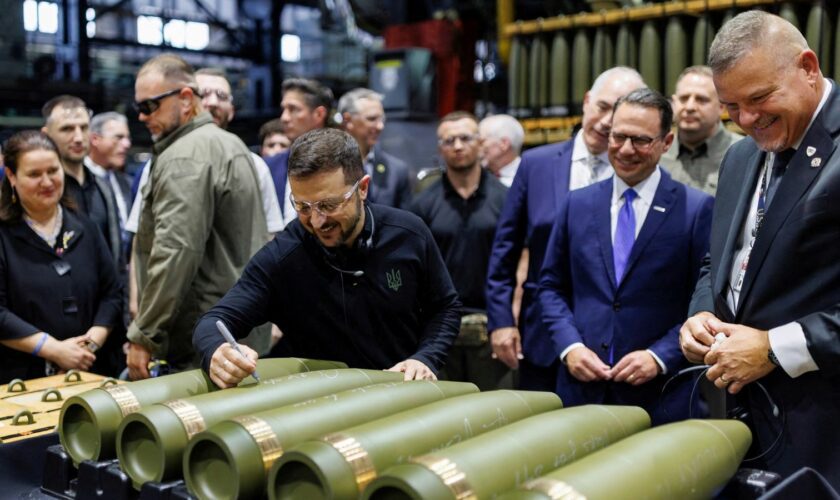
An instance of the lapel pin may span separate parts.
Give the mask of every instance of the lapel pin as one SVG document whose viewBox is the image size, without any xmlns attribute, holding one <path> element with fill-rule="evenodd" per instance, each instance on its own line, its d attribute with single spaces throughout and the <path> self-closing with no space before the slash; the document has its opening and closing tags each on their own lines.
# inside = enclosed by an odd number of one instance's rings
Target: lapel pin
<svg viewBox="0 0 840 500">
<path fill-rule="evenodd" d="M 813 156 L 816 151 L 816 148 L 812 146 L 807 146 L 806 151 L 807 156 L 809 157 Z"/>
<path fill-rule="evenodd" d="M 380 174 L 385 172 L 386 168 L 384 164 L 381 163 L 376 166 L 376 169 L 379 174 L 380 172 Z"/>
<path fill-rule="evenodd" d="M 653 206 L 652 208 L 656 211 L 665 213 L 666 209 L 664 207 L 660 206 Z"/>
<path fill-rule="evenodd" d="M 813 158 L 811 162 L 811 166 L 812 168 L 816 168 L 820 166 L 821 164 L 821 158 L 817 157 L 818 158 Z"/>
</svg>

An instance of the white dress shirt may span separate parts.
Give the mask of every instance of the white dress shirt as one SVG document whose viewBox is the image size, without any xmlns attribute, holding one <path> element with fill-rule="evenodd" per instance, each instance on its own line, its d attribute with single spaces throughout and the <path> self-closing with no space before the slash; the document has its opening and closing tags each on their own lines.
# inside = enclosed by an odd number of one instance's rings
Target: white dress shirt
<svg viewBox="0 0 840 500">
<path fill-rule="evenodd" d="M 501 183 L 507 187 L 510 187 L 521 162 L 521 157 L 517 155 L 511 162 L 499 169 L 498 174 L 498 178 Z"/>
<path fill-rule="evenodd" d="M 589 158 L 593 156 L 589 151 L 583 139 L 583 133 L 581 130 L 574 138 L 572 154 L 569 187 L 569 191 L 585 187 L 593 183 L 593 173 Z M 600 167 L 596 175 L 595 183 L 611 177 L 614 172 L 609 160 L 606 152 L 594 156 L 598 158 Z"/>
</svg>

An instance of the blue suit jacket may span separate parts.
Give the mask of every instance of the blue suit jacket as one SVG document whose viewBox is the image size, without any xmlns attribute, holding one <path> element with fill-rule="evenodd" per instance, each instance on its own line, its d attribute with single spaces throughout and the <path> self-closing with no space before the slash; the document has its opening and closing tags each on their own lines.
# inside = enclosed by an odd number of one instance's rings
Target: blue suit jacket
<svg viewBox="0 0 840 500">
<path fill-rule="evenodd" d="M 536 299 L 539 274 L 551 229 L 560 206 L 569 190 L 569 185 L 573 141 L 547 145 L 527 151 L 522 157 L 519 168 L 510 188 L 499 220 L 488 267 L 487 298 L 488 330 L 516 325 L 511 308 L 516 282 L 516 271 L 522 249 L 529 247 L 529 261 L 528 276 L 524 286 L 519 325 L 523 354 L 528 361 L 539 366 L 549 366 L 557 360 L 556 353 L 542 324 L 539 303 Z"/>
<path fill-rule="evenodd" d="M 825 476 L 835 489 L 840 489 L 840 434 L 834 431 L 840 409 L 840 241 L 840 90 L 833 81 L 833 90 L 790 162 L 767 211 L 753 248 L 736 311 L 732 311 L 726 301 L 733 255 L 763 167 L 765 155 L 749 137 L 733 145 L 722 161 L 712 228 L 710 255 L 697 286 L 689 313 L 711 311 L 722 320 L 766 330 L 795 321 L 803 328 L 808 350 L 820 369 L 792 378 L 779 368 L 760 380 L 781 412 L 779 417 L 772 414 L 770 401 L 755 384 L 748 384 L 738 397 L 752 413 L 755 441 L 762 451 L 771 450 L 763 459 L 766 463 L 758 465 L 783 474 L 790 474 L 804 466 L 812 467 Z"/>
<path fill-rule="evenodd" d="M 265 158 L 266 163 L 269 168 L 274 185 L 281 212 L 285 216 L 284 212 L 285 206 L 285 193 L 287 178 L 289 153 L 288 149 L 276 155 Z"/>
<path fill-rule="evenodd" d="M 581 383 L 565 369 L 559 369 L 557 391 L 566 406 L 607 401 L 641 406 L 648 410 L 656 423 L 688 417 L 691 382 L 689 377 L 669 383 L 669 393 L 660 401 L 660 393 L 666 380 L 687 364 L 679 348 L 678 331 L 684 321 L 703 258 L 708 250 L 713 201 L 709 195 L 672 180 L 662 169 L 662 176 L 650 209 L 632 249 L 623 280 L 616 287 L 612 248 L 610 212 L 613 183 L 611 179 L 569 193 L 553 228 L 540 278 L 540 298 L 544 321 L 554 347 L 553 354 L 557 356 L 572 343 L 580 342 L 593 351 L 608 365 L 613 365 L 631 351 L 651 349 L 667 367 L 667 373 L 637 387 L 624 383 L 603 382 Z"/>
</svg>

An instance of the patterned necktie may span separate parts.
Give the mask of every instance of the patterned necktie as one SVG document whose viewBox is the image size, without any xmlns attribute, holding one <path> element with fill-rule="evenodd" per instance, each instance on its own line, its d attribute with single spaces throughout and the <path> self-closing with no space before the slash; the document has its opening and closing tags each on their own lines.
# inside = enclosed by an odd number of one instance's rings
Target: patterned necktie
<svg viewBox="0 0 840 500">
<path fill-rule="evenodd" d="M 622 194 L 625 201 L 618 214 L 616 230 L 614 240 L 613 251 L 616 285 L 620 283 L 625 271 L 628 259 L 634 243 L 636 227 L 635 215 L 633 209 L 632 204 L 637 194 L 631 187 Z"/>
<path fill-rule="evenodd" d="M 776 153 L 767 189 L 765 206 L 768 208 L 772 200 L 789 163 L 796 151 L 795 149 L 790 148 L 783 151 Z"/>
<path fill-rule="evenodd" d="M 600 175 L 604 168 L 604 163 L 600 157 L 594 155 L 590 155 L 587 160 L 587 165 L 590 170 L 590 177 L 589 181 L 587 185 L 591 185 L 599 181 Z"/>
</svg>

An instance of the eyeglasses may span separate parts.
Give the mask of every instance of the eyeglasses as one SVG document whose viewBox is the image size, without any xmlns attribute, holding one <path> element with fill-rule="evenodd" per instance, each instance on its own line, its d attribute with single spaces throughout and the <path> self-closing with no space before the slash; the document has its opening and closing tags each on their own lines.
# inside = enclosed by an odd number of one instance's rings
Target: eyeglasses
<svg viewBox="0 0 840 500">
<path fill-rule="evenodd" d="M 657 140 L 661 138 L 661 135 L 653 138 L 646 136 L 633 136 L 617 133 L 611 133 L 609 136 L 609 144 L 613 147 L 623 147 L 623 146 L 629 138 L 634 149 L 641 151 L 648 149 Z"/>
<path fill-rule="evenodd" d="M 325 199 L 320 201 L 314 202 L 297 201 L 292 193 L 290 193 L 290 199 L 295 210 L 300 214 L 306 216 L 310 215 L 313 208 L 320 214 L 325 217 L 334 215 L 343 207 L 356 191 L 364 177 L 356 182 L 343 196 L 337 198 Z"/>
<path fill-rule="evenodd" d="M 134 102 L 133 106 L 136 112 L 148 115 L 154 113 L 160 106 L 160 102 L 165 98 L 178 93 L 184 88 L 180 87 L 142 101 Z M 195 89 L 191 89 L 196 93 Z"/>
<path fill-rule="evenodd" d="M 208 99 L 211 95 L 215 95 L 218 101 L 223 102 L 227 102 L 232 100 L 232 95 L 224 91 L 216 89 L 199 89 L 200 97 L 203 99 Z"/>
<path fill-rule="evenodd" d="M 478 139 L 478 135 L 471 135 L 463 134 L 439 139 L 438 142 L 439 146 L 449 148 L 453 147 L 457 141 L 461 141 L 463 144 L 468 145 Z"/>
</svg>

